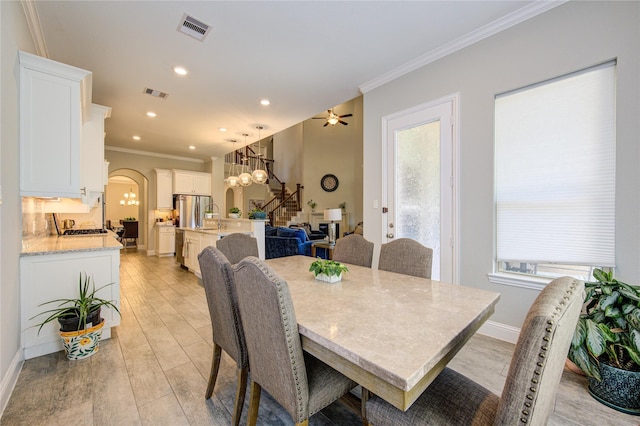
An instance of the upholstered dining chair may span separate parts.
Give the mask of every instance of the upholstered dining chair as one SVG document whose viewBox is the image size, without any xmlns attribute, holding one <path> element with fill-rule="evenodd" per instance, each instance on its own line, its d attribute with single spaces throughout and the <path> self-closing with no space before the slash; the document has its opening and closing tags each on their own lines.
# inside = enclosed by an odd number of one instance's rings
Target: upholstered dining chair
<svg viewBox="0 0 640 426">
<path fill-rule="evenodd" d="M 393 272 L 425 278 L 431 279 L 433 251 L 431 248 L 426 247 L 414 240 L 407 238 L 400 238 L 381 245 L 379 260 L 378 269 Z"/>
<path fill-rule="evenodd" d="M 256 238 L 250 236 L 242 233 L 232 233 L 216 241 L 216 248 L 224 254 L 231 264 L 236 264 L 245 257 L 250 256 L 258 257 L 258 247 Z"/>
<path fill-rule="evenodd" d="M 366 402 L 367 419 L 373 426 L 396 425 L 545 425 L 554 405 L 555 396 L 571 341 L 584 300 L 584 282 L 570 277 L 561 277 L 546 286 L 533 303 L 526 317 L 517 342 L 501 397 L 494 394 L 479 384 L 449 368 L 444 370 L 406 412 L 396 409 L 375 395 Z"/>
<path fill-rule="evenodd" d="M 220 251 L 210 245 L 202 251 L 198 256 L 204 287 L 210 315 L 213 334 L 213 358 L 208 386 L 204 398 L 209 399 L 213 392 L 221 361 L 221 351 L 223 350 L 237 363 L 237 386 L 232 423 L 237 426 L 240 420 L 245 398 L 248 372 L 249 368 L 248 357 L 241 319 L 237 303 L 236 288 L 234 278 L 234 268 Z"/>
<path fill-rule="evenodd" d="M 281 278 L 265 263 L 254 257 L 249 257 L 242 260 L 236 267 L 236 278 L 239 307 L 242 316 L 251 368 L 251 378 L 249 410 L 247 424 L 255 426 L 258 415 L 261 390 L 265 389 L 291 416 L 297 425 L 307 425 L 310 416 L 329 405 L 355 387 L 356 383 L 327 365 L 303 351 L 293 304 L 287 282 Z"/>
<path fill-rule="evenodd" d="M 351 234 L 339 239 L 336 242 L 333 255 L 333 260 L 366 267 L 371 267 L 374 248 L 374 243 L 366 240 L 362 235 L 356 234 Z"/>
</svg>

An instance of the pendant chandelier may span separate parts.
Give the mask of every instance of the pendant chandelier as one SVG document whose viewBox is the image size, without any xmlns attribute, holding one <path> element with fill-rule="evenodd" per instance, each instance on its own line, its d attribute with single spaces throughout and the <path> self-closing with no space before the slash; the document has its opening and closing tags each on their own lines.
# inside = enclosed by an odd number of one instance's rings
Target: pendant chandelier
<svg viewBox="0 0 640 426">
<path fill-rule="evenodd" d="M 260 159 L 262 154 L 261 147 L 261 143 L 260 132 L 264 127 L 259 125 L 256 127 L 259 133 L 258 144 L 258 151 L 256 155 L 257 157 L 256 164 L 256 168 L 253 172 L 251 176 L 252 181 L 258 184 L 265 184 L 268 178 L 268 175 L 266 171 L 259 168 L 261 166 Z"/>
<path fill-rule="evenodd" d="M 123 206 L 135 206 L 139 205 L 139 201 L 137 200 L 136 199 L 136 194 L 132 192 L 132 191 L 131 187 L 129 192 L 124 194 L 124 199 L 120 200 L 120 205 Z"/>
<path fill-rule="evenodd" d="M 236 140 L 232 140 L 233 144 L 233 162 L 232 160 L 230 171 L 227 180 L 228 187 L 235 188 L 240 186 L 240 180 L 238 176 L 237 176 L 235 172 L 236 166 L 235 160 L 236 156 L 236 151 L 235 146 Z"/>
<path fill-rule="evenodd" d="M 239 176 L 239 182 L 241 186 L 248 186 L 252 184 L 252 177 L 250 173 L 248 173 L 245 169 L 245 161 L 248 161 L 248 157 L 245 155 L 243 159 L 242 169 L 242 173 Z M 243 135 L 245 138 L 245 148 L 246 146 L 246 137 L 249 135 L 245 133 Z"/>
</svg>

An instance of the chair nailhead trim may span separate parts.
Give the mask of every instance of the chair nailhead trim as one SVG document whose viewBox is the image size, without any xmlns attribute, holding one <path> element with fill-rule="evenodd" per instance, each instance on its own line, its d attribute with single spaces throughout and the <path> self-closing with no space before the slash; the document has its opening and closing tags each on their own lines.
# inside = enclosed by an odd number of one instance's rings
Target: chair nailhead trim
<svg viewBox="0 0 640 426">
<path fill-rule="evenodd" d="M 526 424 L 527 423 L 527 419 L 525 418 L 521 418 L 520 420 L 521 422 Z"/>
</svg>

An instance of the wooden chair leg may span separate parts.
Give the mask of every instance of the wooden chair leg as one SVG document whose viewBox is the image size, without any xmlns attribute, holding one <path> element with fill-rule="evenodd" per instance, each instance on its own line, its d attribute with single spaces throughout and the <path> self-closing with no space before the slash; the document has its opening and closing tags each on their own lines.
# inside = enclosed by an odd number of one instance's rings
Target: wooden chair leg
<svg viewBox="0 0 640 426">
<path fill-rule="evenodd" d="M 208 399 L 212 396 L 219 369 L 220 365 L 221 357 L 221 353 L 222 349 L 214 341 L 214 349 L 211 369 L 209 381 L 205 396 L 206 399 Z"/>
<path fill-rule="evenodd" d="M 370 424 L 368 421 L 366 414 L 366 403 L 370 397 L 370 393 L 368 389 L 361 387 L 361 415 L 363 423 L 363 426 L 369 426 Z"/>
<path fill-rule="evenodd" d="M 255 426 L 257 421 L 258 414 L 261 390 L 261 386 L 252 380 L 251 382 L 249 406 L 247 422 L 247 426 Z"/>
<path fill-rule="evenodd" d="M 232 423 L 234 426 L 238 426 L 240 421 L 242 411 L 244 403 L 247 383 L 248 371 L 248 367 L 243 368 L 237 368 L 237 378 L 238 378 L 236 394 L 234 410 L 232 418 Z"/>
</svg>

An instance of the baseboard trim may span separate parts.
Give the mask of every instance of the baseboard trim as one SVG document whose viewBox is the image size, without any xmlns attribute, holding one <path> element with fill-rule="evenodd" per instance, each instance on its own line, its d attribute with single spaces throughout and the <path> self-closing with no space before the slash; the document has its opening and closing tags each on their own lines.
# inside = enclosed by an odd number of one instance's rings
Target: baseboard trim
<svg viewBox="0 0 640 426">
<path fill-rule="evenodd" d="M 500 340 L 515 344 L 519 338 L 520 328 L 518 328 L 504 324 L 491 321 L 486 321 L 480 328 L 477 333 Z"/>
<path fill-rule="evenodd" d="M 23 358 L 22 347 L 16 353 L 5 375 L 2 379 L 0 387 L 0 418 L 2 416 L 17 382 L 23 363 L 24 362 Z"/>
</svg>

